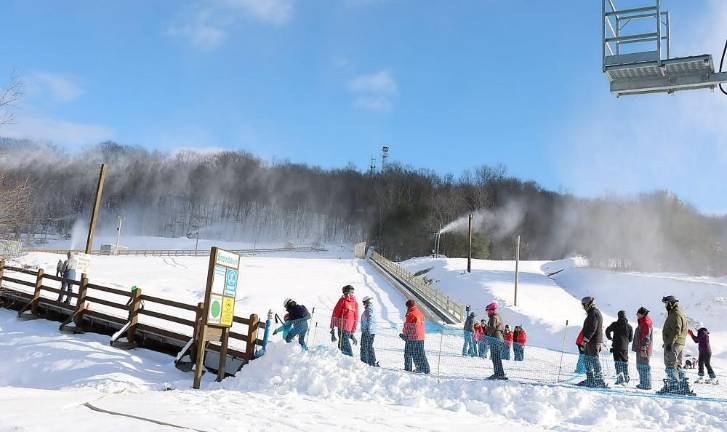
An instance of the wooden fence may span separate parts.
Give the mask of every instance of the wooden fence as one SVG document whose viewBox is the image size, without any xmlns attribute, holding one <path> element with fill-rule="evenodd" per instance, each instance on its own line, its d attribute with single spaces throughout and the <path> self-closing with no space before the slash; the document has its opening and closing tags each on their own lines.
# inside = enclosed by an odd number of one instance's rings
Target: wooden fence
<svg viewBox="0 0 727 432">
<path fill-rule="evenodd" d="M 60 331 L 84 332 L 88 331 L 111 335 L 110 344 L 124 348 L 143 347 L 177 356 L 177 362 L 188 352 L 192 358 L 203 318 L 202 303 L 193 305 L 144 294 L 140 288 L 130 291 L 90 283 L 88 278 L 82 277 L 80 281 L 68 281 L 73 287 L 69 303 L 59 302 L 57 298 L 61 293 L 60 288 L 54 288 L 51 284 L 60 284 L 64 279 L 44 273 L 43 269 L 33 270 L 9 266 L 0 260 L 0 306 L 18 310 L 18 318 L 29 319 L 41 317 L 60 321 Z M 227 369 L 230 373 L 255 358 L 256 346 L 261 346 L 263 341 L 258 338 L 258 330 L 265 329 L 265 323 L 260 321 L 256 313 L 246 317 L 234 316 L 234 323 L 247 327 L 245 332 L 230 331 L 231 342 L 244 342 L 244 347 L 239 347 L 235 344 L 227 350 L 233 370 Z M 209 342 L 206 350 L 219 353 L 220 346 Z"/>
<path fill-rule="evenodd" d="M 440 291 L 430 283 L 426 282 L 421 278 L 415 276 L 399 265 L 393 262 L 376 252 L 373 252 L 370 259 L 388 273 L 400 282 L 418 298 L 428 304 L 429 308 L 436 312 L 451 323 L 460 323 L 464 321 L 464 306 Z"/>
<path fill-rule="evenodd" d="M 100 250 L 92 250 L 91 255 L 108 255 L 131 256 L 209 256 L 210 252 L 209 248 L 205 249 L 194 250 L 178 249 L 149 249 L 127 250 L 119 250 L 115 252 Z M 240 249 L 229 251 L 241 255 L 253 255 L 259 253 L 294 252 L 318 252 L 325 251 L 325 249 L 309 246 L 303 247 L 275 248 Z M 55 249 L 30 248 L 21 250 L 24 252 L 41 252 L 57 254 L 65 254 L 70 251 L 66 249 Z M 85 252 L 82 250 L 71 250 L 71 252 Z"/>
</svg>

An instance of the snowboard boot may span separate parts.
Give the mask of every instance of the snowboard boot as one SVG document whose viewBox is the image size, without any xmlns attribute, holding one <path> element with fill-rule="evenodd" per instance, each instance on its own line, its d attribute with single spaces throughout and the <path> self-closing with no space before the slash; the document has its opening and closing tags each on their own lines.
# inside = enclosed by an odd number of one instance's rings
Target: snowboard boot
<svg viewBox="0 0 727 432">
<path fill-rule="evenodd" d="M 508 380 L 508 378 L 503 374 L 494 374 L 487 378 L 489 380 Z"/>
<path fill-rule="evenodd" d="M 615 385 L 625 385 L 626 381 L 623 374 L 621 373 L 620 372 L 617 376 L 615 383 Z"/>
<path fill-rule="evenodd" d="M 719 383 L 718 379 L 715 377 L 711 377 L 704 382 L 707 384 L 718 385 Z"/>
<path fill-rule="evenodd" d="M 667 378 L 663 380 L 664 382 L 664 387 L 656 392 L 658 394 L 669 394 L 673 392 L 676 385 L 676 382 L 671 379 Z"/>
<path fill-rule="evenodd" d="M 695 384 L 699 384 L 703 382 L 704 382 L 704 378 L 703 376 L 699 376 L 694 382 Z"/>
</svg>

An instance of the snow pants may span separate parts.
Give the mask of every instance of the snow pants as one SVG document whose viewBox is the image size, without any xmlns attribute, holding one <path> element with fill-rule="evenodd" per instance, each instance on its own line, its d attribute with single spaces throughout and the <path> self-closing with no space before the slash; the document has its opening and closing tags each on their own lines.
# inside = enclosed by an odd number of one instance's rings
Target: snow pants
<svg viewBox="0 0 727 432">
<path fill-rule="evenodd" d="M 629 381 L 628 360 L 628 350 L 614 350 L 612 351 L 617 375 L 621 375 L 625 381 Z"/>
<path fill-rule="evenodd" d="M 462 351 L 462 355 L 464 356 L 466 355 L 475 356 L 475 351 L 473 335 L 473 331 L 464 330 L 464 343 Z"/>
<path fill-rule="evenodd" d="M 708 374 L 710 378 L 715 378 L 716 376 L 711 366 L 711 353 L 699 353 L 698 363 L 699 367 L 698 374 L 702 378 L 704 375 L 704 368 L 706 367 Z"/>
<path fill-rule="evenodd" d="M 650 389 L 652 385 L 651 380 L 651 369 L 648 356 L 642 356 L 640 352 L 637 355 L 637 360 L 636 364 L 639 375 L 640 387 L 643 389 Z"/>
<path fill-rule="evenodd" d="M 684 345 L 674 344 L 669 351 L 664 350 L 664 362 L 666 370 L 666 374 L 672 381 L 680 381 L 686 376 L 682 368 L 682 362 Z"/>
<path fill-rule="evenodd" d="M 416 369 L 415 372 L 419 373 L 430 374 L 430 367 L 424 349 L 424 341 L 405 341 L 404 358 L 404 370 L 412 372 L 412 361 Z"/>
<path fill-rule="evenodd" d="M 373 346 L 375 334 L 364 332 L 361 334 L 360 349 L 360 355 L 361 361 L 371 366 L 375 366 L 377 362 L 374 348 Z"/>
<path fill-rule="evenodd" d="M 480 358 L 486 358 L 488 351 L 488 345 L 485 337 L 483 335 L 483 339 L 479 342 L 479 351 L 478 353 Z"/>
<path fill-rule="evenodd" d="M 502 345 L 502 349 L 501 358 L 505 360 L 510 360 L 510 345 L 507 345 L 509 344 L 503 342 Z"/>
<path fill-rule="evenodd" d="M 516 361 L 523 361 L 524 359 L 524 345 L 518 343 L 514 343 L 513 345 L 514 359 Z"/>
<path fill-rule="evenodd" d="M 604 384 L 602 369 L 599 356 L 600 352 L 600 346 L 596 344 L 587 343 L 585 347 L 585 362 L 586 378 L 590 385 L 598 386 L 599 385 Z"/>
<path fill-rule="evenodd" d="M 60 291 L 61 291 L 58 298 L 58 302 L 62 302 L 64 295 L 66 296 L 65 303 L 70 303 L 71 298 L 69 294 L 73 294 L 72 287 L 73 286 L 72 281 L 75 280 L 76 274 L 76 270 L 67 270 L 63 275 L 63 279 L 61 283 Z"/>
<path fill-rule="evenodd" d="M 285 341 L 289 343 L 294 340 L 297 335 L 298 341 L 301 346 L 304 350 L 307 350 L 307 346 L 305 340 L 306 336 L 308 332 L 308 322 L 307 318 L 302 320 L 298 320 L 301 322 L 294 322 L 290 330 L 284 335 Z"/>
<path fill-rule="evenodd" d="M 503 341 L 499 339 L 490 337 L 488 343 L 490 346 L 491 358 L 493 365 L 494 375 L 504 377 L 505 375 L 501 357 L 504 350 L 505 345 Z"/>
<path fill-rule="evenodd" d="M 353 356 L 351 344 L 351 339 L 352 333 L 343 330 L 339 328 L 339 342 L 338 346 L 342 353 L 349 356 Z"/>
</svg>

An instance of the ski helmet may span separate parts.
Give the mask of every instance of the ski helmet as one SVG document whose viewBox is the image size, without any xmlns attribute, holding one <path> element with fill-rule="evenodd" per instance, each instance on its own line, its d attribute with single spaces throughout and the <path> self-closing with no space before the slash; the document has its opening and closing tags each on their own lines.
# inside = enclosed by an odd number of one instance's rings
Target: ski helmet
<svg viewBox="0 0 727 432">
<path fill-rule="evenodd" d="M 347 294 L 355 292 L 354 291 L 354 287 L 350 285 L 347 285 L 342 288 L 342 290 L 343 294 Z"/>
<path fill-rule="evenodd" d="M 485 309 L 487 311 L 496 311 L 498 308 L 498 304 L 495 302 L 491 302 L 493 303 L 488 304 Z"/>
<path fill-rule="evenodd" d="M 582 298 L 581 303 L 584 306 L 589 306 L 593 304 L 595 302 L 595 298 L 590 296 L 587 296 Z"/>
<path fill-rule="evenodd" d="M 288 309 L 287 308 L 295 305 L 296 304 L 295 301 L 290 298 L 286 298 L 284 302 L 284 308 Z"/>
<path fill-rule="evenodd" d="M 649 311 L 649 310 L 644 307 L 640 307 L 637 311 L 637 314 L 644 315 L 644 316 L 648 315 Z"/>
<path fill-rule="evenodd" d="M 662 300 L 663 303 L 678 303 L 679 301 L 677 298 L 672 295 L 668 295 L 670 296 L 663 297 Z"/>
<path fill-rule="evenodd" d="M 367 303 L 371 301 L 372 299 L 373 298 L 369 296 L 365 296 L 362 300 L 363 303 Z"/>
</svg>

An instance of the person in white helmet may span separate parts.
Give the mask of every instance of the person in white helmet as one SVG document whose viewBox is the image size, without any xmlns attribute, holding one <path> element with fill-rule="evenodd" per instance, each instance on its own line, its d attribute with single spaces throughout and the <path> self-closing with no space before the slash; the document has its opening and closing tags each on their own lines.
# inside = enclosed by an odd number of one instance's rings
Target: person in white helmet
<svg viewBox="0 0 727 432">
<path fill-rule="evenodd" d="M 379 367 L 379 365 L 376 359 L 375 349 L 373 345 L 376 332 L 376 324 L 374 320 L 374 312 L 373 299 L 369 296 L 365 296 L 362 301 L 364 306 L 364 310 L 360 317 L 361 336 L 360 355 L 361 361 L 371 366 Z"/>
</svg>

